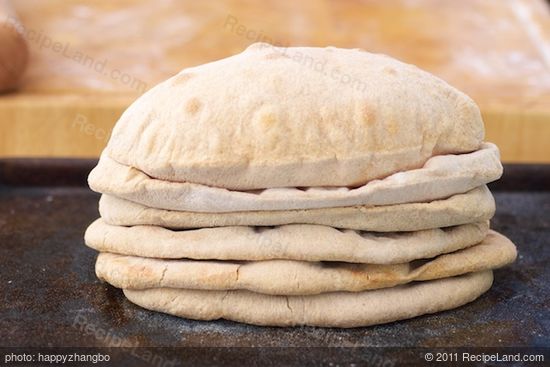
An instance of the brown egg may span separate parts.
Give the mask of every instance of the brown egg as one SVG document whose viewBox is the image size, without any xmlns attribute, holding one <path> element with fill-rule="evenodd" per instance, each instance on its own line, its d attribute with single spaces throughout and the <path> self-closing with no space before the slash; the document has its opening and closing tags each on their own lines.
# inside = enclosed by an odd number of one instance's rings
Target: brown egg
<svg viewBox="0 0 550 367">
<path fill-rule="evenodd" d="M 0 21 L 0 92 L 14 89 L 25 70 L 28 60 L 28 50 L 26 41 L 23 35 L 17 31 L 13 24 L 9 21 Z"/>
</svg>

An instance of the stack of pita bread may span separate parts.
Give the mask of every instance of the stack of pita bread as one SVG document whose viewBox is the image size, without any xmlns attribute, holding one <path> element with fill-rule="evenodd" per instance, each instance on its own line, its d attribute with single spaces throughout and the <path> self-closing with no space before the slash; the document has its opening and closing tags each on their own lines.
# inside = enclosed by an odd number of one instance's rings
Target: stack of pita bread
<svg viewBox="0 0 550 367">
<path fill-rule="evenodd" d="M 144 94 L 122 115 L 99 162 L 88 178 L 92 189 L 101 193 L 100 217 L 86 231 L 86 244 L 100 252 L 96 265 L 97 276 L 122 290 L 130 301 L 145 308 L 193 319 L 210 320 L 221 318 L 254 324 L 283 326 L 302 325 L 353 327 L 389 322 L 458 307 L 476 299 L 490 288 L 493 281 L 492 270 L 512 262 L 517 257 L 514 244 L 488 227 L 496 206 L 486 184 L 502 176 L 498 147 L 483 141 L 484 129 L 479 110 L 469 97 L 428 73 L 388 57 L 359 50 L 328 48 L 279 48 L 266 44 L 254 44 L 239 55 L 185 70 Z"/>
</svg>

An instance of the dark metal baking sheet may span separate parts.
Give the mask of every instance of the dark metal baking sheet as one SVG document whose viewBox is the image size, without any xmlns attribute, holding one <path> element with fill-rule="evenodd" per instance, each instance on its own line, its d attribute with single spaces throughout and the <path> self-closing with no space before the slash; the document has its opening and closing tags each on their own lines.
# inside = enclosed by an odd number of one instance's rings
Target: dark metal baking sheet
<svg viewBox="0 0 550 367">
<path fill-rule="evenodd" d="M 118 338 L 139 347 L 327 347 L 477 347 L 548 347 L 550 343 L 550 320 L 548 309 L 550 302 L 550 185 L 550 166 L 515 166 L 506 170 L 515 174 L 505 176 L 501 183 L 493 187 L 498 210 L 491 226 L 512 239 L 518 245 L 519 257 L 514 265 L 495 271 L 495 283 L 491 290 L 475 302 L 451 311 L 368 328 L 338 329 L 305 327 L 291 328 L 275 328 L 250 326 L 223 320 L 211 322 L 191 321 L 144 310 L 126 301 L 120 290 L 98 281 L 93 273 L 96 252 L 83 245 L 83 233 L 88 224 L 98 217 L 97 203 L 99 196 L 83 186 L 86 173 L 94 161 L 59 161 L 53 166 L 47 161 L 19 162 L 12 160 L 0 162 L 0 347 L 42 347 L 46 346 L 101 347 L 114 344 Z M 303 361 L 307 354 L 300 348 L 288 348 L 281 352 L 270 349 L 291 361 Z M 205 357 L 218 358 L 200 349 L 186 349 L 187 358 Z M 329 357 L 336 353 L 336 349 L 315 349 L 315 355 Z M 539 179 L 531 177 L 533 172 L 539 172 Z M 104 336 L 98 335 L 97 330 L 104 330 Z M 35 186 L 45 182 L 50 186 Z M 40 179 L 40 174 L 51 179 Z M 523 173 L 529 180 L 520 178 Z M 529 191 L 529 181 L 534 189 Z"/>
</svg>

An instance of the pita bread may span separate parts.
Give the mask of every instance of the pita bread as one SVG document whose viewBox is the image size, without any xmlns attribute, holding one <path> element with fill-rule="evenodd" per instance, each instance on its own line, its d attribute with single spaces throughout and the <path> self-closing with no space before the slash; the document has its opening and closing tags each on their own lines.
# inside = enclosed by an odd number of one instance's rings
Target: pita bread
<svg viewBox="0 0 550 367">
<path fill-rule="evenodd" d="M 304 189 L 290 188 L 275 188 L 253 191 L 236 191 L 196 184 L 165 181 L 152 178 L 137 169 L 117 163 L 103 154 L 98 165 L 89 176 L 90 187 L 95 191 L 115 196 L 150 207 L 169 210 L 203 212 L 222 212 L 270 210 L 285 210 L 351 206 L 356 205 L 370 205 L 375 206 L 414 202 L 424 202 L 448 197 L 452 195 L 465 192 L 499 178 L 502 172 L 498 148 L 493 144 L 485 143 L 479 151 L 466 154 L 438 156 L 430 158 L 422 168 L 397 173 L 383 179 L 372 181 L 358 188 L 352 189 L 344 187 L 338 188 L 316 187 Z"/>
<path fill-rule="evenodd" d="M 173 288 L 209 290 L 247 290 L 258 293 L 277 295 L 310 295 L 342 291 L 355 292 L 392 287 L 414 281 L 439 279 L 474 272 L 498 268 L 513 262 L 517 256 L 514 244 L 505 237 L 492 231 L 485 240 L 477 245 L 428 260 L 422 260 L 411 263 L 388 265 L 360 264 L 332 262 L 310 262 L 281 260 L 246 262 L 175 260 L 163 260 L 105 253 L 99 255 L 96 264 L 96 276 L 120 289 Z"/>
<path fill-rule="evenodd" d="M 355 49 L 300 47 L 280 48 L 265 44 L 254 44 L 242 53 L 228 58 L 188 69 L 148 91 L 129 107 L 116 124 L 106 150 L 107 155 L 121 164 L 137 168 L 149 176 L 167 181 L 188 182 L 237 190 L 259 189 L 272 187 L 359 186 L 394 173 L 422 167 L 431 156 L 471 152 L 480 148 L 484 133 L 480 111 L 472 99 L 429 73 L 386 56 Z"/>
<path fill-rule="evenodd" d="M 248 291 L 212 291 L 165 288 L 155 288 L 143 290 L 124 289 L 124 294 L 130 301 L 144 308 L 195 320 L 207 320 L 226 319 L 251 324 L 269 326 L 292 326 L 303 325 L 344 328 L 366 326 L 386 323 L 455 308 L 471 302 L 487 291 L 492 285 L 493 277 L 492 270 L 425 282 L 417 282 L 401 286 L 357 293 L 345 292 L 327 293 L 311 296 L 277 296 L 261 294 Z"/>
<path fill-rule="evenodd" d="M 409 203 L 375 207 L 355 206 L 351 207 L 280 211 L 253 211 L 222 213 L 206 213 L 173 211 L 151 208 L 109 195 L 102 195 L 99 206 L 101 216 L 107 224 L 126 226 L 143 225 L 153 225 L 176 229 L 227 226 L 274 226 L 286 224 L 316 224 L 349 229 L 380 232 L 413 231 L 487 221 L 493 216 L 495 209 L 494 199 L 485 185 L 463 194 L 455 195 L 447 199 L 424 203 Z"/>
<path fill-rule="evenodd" d="M 487 222 L 475 223 L 452 227 L 432 229 L 420 231 L 391 233 L 361 232 L 350 230 L 339 230 L 332 227 L 317 225 L 286 225 L 275 227 L 253 227 L 237 226 L 209 228 L 175 231 L 155 226 L 141 226 L 125 227 L 106 224 L 101 218 L 90 225 L 85 234 L 85 243 L 98 251 L 145 257 L 176 259 L 183 258 L 202 260 L 246 260 L 251 261 L 280 259 L 310 261 L 339 261 L 360 263 L 383 264 L 402 263 L 421 258 L 428 258 L 465 248 L 481 242 L 487 234 L 489 226 Z"/>
</svg>

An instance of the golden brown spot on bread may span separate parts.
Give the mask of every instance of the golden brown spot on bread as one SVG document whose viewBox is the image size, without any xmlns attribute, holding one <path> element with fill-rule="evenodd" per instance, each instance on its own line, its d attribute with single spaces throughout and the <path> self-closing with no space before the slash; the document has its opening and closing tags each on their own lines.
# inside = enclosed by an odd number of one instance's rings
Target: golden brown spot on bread
<svg viewBox="0 0 550 367">
<path fill-rule="evenodd" d="M 183 73 L 175 76 L 172 83 L 174 85 L 178 85 L 183 84 L 195 76 L 195 74 L 191 73 Z"/>
<path fill-rule="evenodd" d="M 270 127 L 274 125 L 276 121 L 277 120 L 275 115 L 272 113 L 264 113 L 266 114 L 262 114 L 260 118 L 261 124 L 266 127 Z"/>
<path fill-rule="evenodd" d="M 393 68 L 389 67 L 385 67 L 383 71 L 388 74 L 392 75 L 396 75 L 397 73 L 397 71 Z"/>
<path fill-rule="evenodd" d="M 375 123 L 376 118 L 376 114 L 374 109 L 373 109 L 369 103 L 365 103 L 362 107 L 362 114 L 363 120 L 367 125 L 371 125 Z"/>
<path fill-rule="evenodd" d="M 156 273 L 150 267 L 139 264 L 129 264 L 127 271 L 128 272 L 124 271 L 123 275 L 134 274 L 141 274 L 139 275 L 145 278 L 151 277 L 155 277 Z"/>
<path fill-rule="evenodd" d="M 199 99 L 195 98 L 190 98 L 192 99 L 188 100 L 185 106 L 185 110 L 188 114 L 193 115 L 197 113 L 200 109 L 202 106 L 202 104 Z"/>
<path fill-rule="evenodd" d="M 393 120 L 389 120 L 387 124 L 387 130 L 390 134 L 391 135 L 395 135 L 397 132 L 398 128 L 398 124 Z"/>
<path fill-rule="evenodd" d="M 400 278 L 407 276 L 407 270 L 400 266 L 368 264 L 370 265 L 358 265 L 346 268 L 346 270 L 352 277 L 368 281 L 371 287 L 375 288 L 387 284 L 397 284 Z"/>
</svg>

